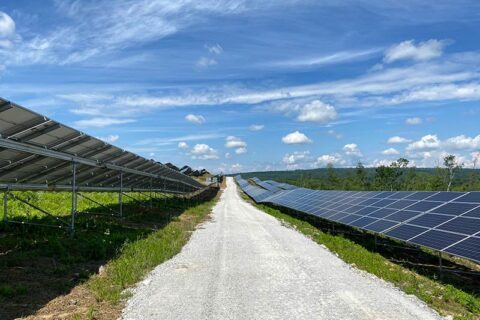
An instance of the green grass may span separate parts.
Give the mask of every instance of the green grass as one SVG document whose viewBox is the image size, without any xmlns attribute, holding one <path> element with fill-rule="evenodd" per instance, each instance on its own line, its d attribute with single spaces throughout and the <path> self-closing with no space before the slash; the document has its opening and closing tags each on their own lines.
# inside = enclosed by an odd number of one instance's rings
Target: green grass
<svg viewBox="0 0 480 320">
<path fill-rule="evenodd" d="M 268 206 L 255 204 L 258 208 L 280 220 L 285 224 L 292 226 L 300 232 L 306 235 L 316 242 L 325 246 L 331 251 L 335 253 L 343 260 L 359 269 L 366 271 L 392 283 L 405 292 L 416 296 L 444 316 L 451 315 L 457 320 L 466 319 L 480 319 L 480 298 L 463 291 L 451 285 L 445 284 L 417 273 L 400 265 L 394 264 L 377 252 L 371 251 L 349 239 L 342 236 L 323 232 L 308 222 L 298 219 Z"/>
<path fill-rule="evenodd" d="M 211 211 L 216 200 L 212 200 L 188 209 L 180 216 L 169 223 L 162 229 L 152 233 L 145 238 L 125 243 L 118 257 L 108 263 L 106 267 L 106 274 L 103 276 L 98 275 L 91 278 L 87 284 L 99 300 L 104 301 L 104 300 L 116 303 L 122 299 L 124 290 L 138 282 L 150 271 L 156 266 L 169 259 L 179 252 L 188 240 L 191 233 L 194 229 L 196 225 L 205 219 Z"/>
</svg>

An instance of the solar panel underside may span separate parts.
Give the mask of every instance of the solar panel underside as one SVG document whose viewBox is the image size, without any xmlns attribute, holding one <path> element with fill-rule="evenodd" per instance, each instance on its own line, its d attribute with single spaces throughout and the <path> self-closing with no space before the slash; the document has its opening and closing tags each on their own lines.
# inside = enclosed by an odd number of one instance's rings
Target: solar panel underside
<svg viewBox="0 0 480 320">
<path fill-rule="evenodd" d="M 161 190 L 176 192 L 191 192 L 204 187 L 201 183 L 156 161 L 147 159 L 109 144 L 3 99 L 0 99 L 0 184 L 2 188 L 17 189 L 34 189 L 61 190 L 72 187 L 72 162 L 76 161 L 76 184 L 79 189 L 104 191 L 113 188 L 120 188 L 120 179 L 124 189 L 138 190 L 151 188 Z M 122 171 L 122 179 L 119 178 Z"/>
<path fill-rule="evenodd" d="M 295 188 L 274 192 L 263 189 L 271 194 L 266 197 L 252 197 L 255 201 L 274 204 L 361 229 L 374 232 L 403 241 L 459 256 L 480 262 L 480 192 L 413 192 L 367 191 L 363 192 L 349 191 L 324 191 L 301 188 Z M 254 184 L 263 185 L 257 178 Z M 275 186 L 275 182 L 270 181 L 265 183 Z M 236 180 L 240 179 L 249 184 L 238 175 Z M 240 184 L 243 190 L 246 189 Z"/>
</svg>

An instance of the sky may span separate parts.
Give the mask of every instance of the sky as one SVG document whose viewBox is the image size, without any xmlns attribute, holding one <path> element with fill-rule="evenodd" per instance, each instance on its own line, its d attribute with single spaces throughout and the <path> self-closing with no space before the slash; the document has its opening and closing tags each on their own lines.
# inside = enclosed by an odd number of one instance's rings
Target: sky
<svg viewBox="0 0 480 320">
<path fill-rule="evenodd" d="M 0 0 L 0 96 L 113 144 L 151 159 L 227 173 L 325 167 L 329 162 L 336 167 L 354 167 L 360 160 L 366 167 L 387 164 L 400 157 L 405 157 L 418 167 L 431 167 L 441 164 L 445 154 L 455 154 L 465 167 L 475 167 L 480 159 L 480 2 L 475 0 L 414 0 L 276 1 L 102 0 L 63 1 L 59 0 Z"/>
</svg>

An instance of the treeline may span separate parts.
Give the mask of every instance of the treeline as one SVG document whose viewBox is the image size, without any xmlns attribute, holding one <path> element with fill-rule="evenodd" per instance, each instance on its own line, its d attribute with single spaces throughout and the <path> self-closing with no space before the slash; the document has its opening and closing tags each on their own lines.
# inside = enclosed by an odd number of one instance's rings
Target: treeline
<svg viewBox="0 0 480 320">
<path fill-rule="evenodd" d="M 244 178 L 258 177 L 263 180 L 271 179 L 276 181 L 289 183 L 301 187 L 326 190 L 346 190 L 367 191 L 371 190 L 414 191 L 480 191 L 480 169 L 464 169 L 453 155 L 449 155 L 444 158 L 443 165 L 433 168 L 418 168 L 410 165 L 410 161 L 404 158 L 394 161 L 389 165 L 384 165 L 374 168 L 366 168 L 361 162 L 354 168 L 336 168 L 330 163 L 326 168 L 306 170 L 261 172 L 241 173 Z"/>
</svg>

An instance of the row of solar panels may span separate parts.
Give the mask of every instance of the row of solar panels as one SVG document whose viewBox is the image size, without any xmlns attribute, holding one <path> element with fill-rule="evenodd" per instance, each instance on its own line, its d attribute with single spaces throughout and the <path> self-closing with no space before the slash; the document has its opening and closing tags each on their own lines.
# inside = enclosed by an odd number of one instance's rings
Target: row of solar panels
<svg viewBox="0 0 480 320">
<path fill-rule="evenodd" d="M 76 185 L 81 190 L 101 191 L 116 190 L 121 187 L 126 190 L 138 190 L 151 189 L 173 192 L 191 192 L 204 187 L 201 183 L 156 161 L 147 159 L 133 153 L 124 150 L 24 108 L 9 101 L 0 98 L 0 188 L 5 189 L 63 190 L 71 188 L 73 181 L 72 176 L 72 163 L 75 162 L 76 170 Z"/>
<path fill-rule="evenodd" d="M 236 181 L 245 192 L 258 203 L 267 203 L 292 209 L 335 222 L 378 233 L 382 235 L 476 261 L 480 263 L 480 192 L 401 192 L 381 191 L 324 191 L 301 188 L 283 189 L 277 188 L 278 184 L 264 181 L 259 184 L 257 179 L 252 179 L 252 184 L 245 180 L 240 176 L 236 176 Z M 269 188 L 263 188 L 264 184 L 269 184 Z"/>
</svg>

